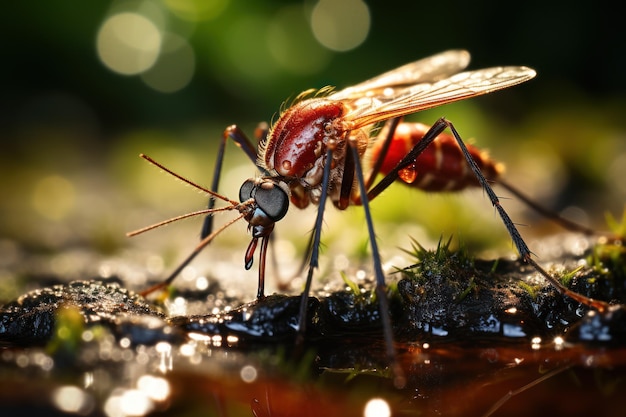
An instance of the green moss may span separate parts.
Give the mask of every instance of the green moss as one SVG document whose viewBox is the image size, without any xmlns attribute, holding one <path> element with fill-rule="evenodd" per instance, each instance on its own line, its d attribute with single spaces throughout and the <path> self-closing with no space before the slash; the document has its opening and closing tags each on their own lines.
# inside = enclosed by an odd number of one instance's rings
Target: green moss
<svg viewBox="0 0 626 417">
<path fill-rule="evenodd" d="M 85 325 L 85 320 L 79 308 L 71 305 L 59 307 L 56 313 L 55 318 L 55 325 L 53 335 L 46 348 L 48 352 L 53 355 L 74 355 L 77 351 L 82 341 L 82 337 Z"/>
<path fill-rule="evenodd" d="M 587 264 L 591 267 L 595 276 L 594 280 L 601 279 L 610 282 L 610 288 L 623 288 L 626 281 L 626 247 L 624 244 L 624 238 L 626 235 L 626 208 L 620 221 L 616 220 L 610 213 L 606 213 L 607 224 L 613 235 L 609 237 L 602 238 L 592 249 L 586 259 Z M 588 284 L 594 284 L 593 280 L 589 280 Z"/>
<path fill-rule="evenodd" d="M 416 259 L 416 263 L 402 270 L 404 277 L 419 285 L 425 292 L 435 288 L 448 288 L 452 297 L 458 302 L 462 301 L 470 294 L 478 289 L 478 274 L 474 265 L 474 259 L 468 255 L 467 251 L 463 245 L 459 245 L 459 251 L 450 250 L 452 237 L 445 241 L 441 238 L 435 250 L 427 250 L 415 240 L 412 241 L 412 249 L 404 251 Z"/>
<path fill-rule="evenodd" d="M 609 228 L 616 238 L 623 240 L 626 235 L 626 207 L 623 212 L 621 221 L 619 221 L 610 213 L 606 213 L 605 216 L 606 222 Z"/>
<path fill-rule="evenodd" d="M 344 282 L 350 289 L 353 293 L 355 297 L 356 297 L 360 296 L 361 292 L 359 287 L 357 283 L 348 278 L 345 272 L 340 272 L 341 277 Z"/>
<path fill-rule="evenodd" d="M 474 260 L 469 256 L 465 248 L 462 244 L 457 252 L 450 249 L 452 238 L 450 237 L 446 242 L 440 239 L 435 250 L 426 250 L 419 242 L 412 240 L 412 249 L 404 251 L 414 257 L 417 262 L 402 271 L 410 278 L 418 281 L 423 280 L 427 280 L 431 277 L 435 276 L 444 277 L 453 277 L 459 275 L 466 275 L 466 271 L 474 269 Z"/>
<path fill-rule="evenodd" d="M 541 285 L 532 285 L 527 283 L 523 281 L 518 281 L 518 286 L 530 295 L 533 300 L 537 300 L 536 299 L 542 287 Z"/>
<path fill-rule="evenodd" d="M 473 290 L 477 289 L 477 285 L 475 281 L 475 277 L 471 277 L 467 287 L 458 295 L 458 301 L 461 301 L 467 297 Z"/>
<path fill-rule="evenodd" d="M 579 272 L 583 269 L 583 266 L 581 266 L 569 272 L 564 272 L 557 277 L 563 286 L 564 285 L 566 287 L 570 287 L 569 286 L 572 281 L 572 280 L 576 275 Z"/>
<path fill-rule="evenodd" d="M 623 288 L 626 281 L 626 248 L 623 244 L 622 240 L 604 240 L 594 246 L 590 254 L 586 257 L 586 261 L 593 271 L 593 276 L 587 280 L 590 286 L 600 280 L 605 281 L 608 288 L 619 289 Z M 616 294 L 613 296 L 620 299 L 624 299 L 624 294 Z"/>
</svg>

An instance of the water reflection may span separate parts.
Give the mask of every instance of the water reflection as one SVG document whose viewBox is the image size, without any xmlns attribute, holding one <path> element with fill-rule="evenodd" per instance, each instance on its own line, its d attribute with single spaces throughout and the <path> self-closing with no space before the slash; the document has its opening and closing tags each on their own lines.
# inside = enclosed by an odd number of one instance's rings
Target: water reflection
<svg viewBox="0 0 626 417">
<path fill-rule="evenodd" d="M 66 316 L 64 335 L 77 343 L 55 350 L 39 345 L 2 347 L 0 381 L 12 381 L 0 394 L 0 401 L 28 409 L 36 400 L 57 411 L 78 414 L 91 412 L 115 416 L 207 414 L 235 415 L 277 416 L 288 415 L 362 416 L 379 415 L 461 416 L 472 415 L 570 415 L 574 414 L 615 415 L 626 406 L 623 396 L 626 350 L 624 346 L 623 306 L 613 306 L 605 314 L 586 313 L 573 304 L 562 310 L 573 313 L 579 321 L 567 327 L 555 314 L 539 316 L 559 326 L 529 326 L 528 305 L 512 302 L 510 292 L 517 290 L 536 307 L 547 306 L 533 311 L 556 311 L 549 291 L 537 298 L 515 287 L 503 297 L 486 300 L 486 311 L 466 308 L 450 318 L 442 317 L 442 300 L 431 305 L 435 315 L 425 316 L 423 292 L 407 292 L 417 302 L 409 324 L 420 322 L 419 332 L 397 339 L 398 358 L 408 381 L 402 391 L 395 388 L 388 372 L 384 345 L 367 304 L 345 302 L 363 296 L 362 291 L 330 294 L 310 305 L 311 320 L 331 320 L 322 315 L 334 311 L 334 321 L 348 311 L 345 321 L 310 325 L 311 334 L 302 357 L 293 354 L 292 319 L 298 310 L 300 297 L 270 295 L 260 302 L 232 308 L 233 302 L 218 288 L 198 292 L 199 275 L 191 270 L 185 285 L 191 293 L 177 293 L 167 301 L 170 314 L 177 309 L 189 315 L 192 303 L 207 304 L 204 313 L 213 309 L 221 314 L 164 318 L 154 308 L 117 285 L 93 281 L 75 282 L 34 291 L 19 298 L 18 306 L 27 313 L 17 318 L 46 318 L 51 310 L 77 313 L 82 322 L 74 327 Z M 449 311 L 467 302 L 471 308 L 479 293 L 463 293 L 463 297 L 451 297 Z M 5 307 L 2 325 L 15 313 Z M 467 324 L 469 310 L 479 319 Z M 31 335 L 25 324 L 21 337 Z M 67 310 L 67 302 L 82 307 Z M 46 330 L 36 323 L 34 330 Z M 343 289 L 347 282 L 336 283 Z"/>
<path fill-rule="evenodd" d="M 37 348 L 22 351 L 4 350 L 1 356 L 4 370 L 12 362 L 19 373 L 46 375 L 48 383 L 63 375 L 64 383 L 50 386 L 49 401 L 51 406 L 63 412 L 84 415 L 100 410 L 109 417 L 154 415 L 184 410 L 209 415 L 219 409 L 237 410 L 224 416 L 252 415 L 272 417 L 285 415 L 372 416 L 408 415 L 434 416 L 501 415 L 546 415 L 542 407 L 551 404 L 549 409 L 556 415 L 568 409 L 568 402 L 554 402 L 554 398 L 569 398 L 579 411 L 596 415 L 614 415 L 615 410 L 623 409 L 625 403 L 620 393 L 626 359 L 625 348 L 595 349 L 566 343 L 560 335 L 550 340 L 534 337 L 531 344 L 510 339 L 504 344 L 493 340 L 484 347 L 468 341 L 403 344 L 399 346 L 400 359 L 408 380 L 406 389 L 396 390 L 385 369 L 350 365 L 337 351 L 365 349 L 370 355 L 384 355 L 384 347 L 374 341 L 354 346 L 345 343 L 335 350 L 318 351 L 317 355 L 334 356 L 338 361 L 331 367 L 319 367 L 313 376 L 309 367 L 320 363 L 318 356 L 304 368 L 276 350 L 265 348 L 248 353 L 225 346 L 225 340 L 218 341 L 206 336 L 175 346 L 164 341 L 152 346 L 112 343 L 108 337 L 96 336 L 85 342 L 80 358 L 91 358 L 78 366 L 89 369 L 76 375 Z M 22 384 L 17 377 L 15 386 L 27 393 L 37 387 Z M 106 355 L 84 354 L 88 350 L 106 351 Z"/>
<path fill-rule="evenodd" d="M 68 413 L 82 415 L 88 415 L 93 411 L 95 404 L 94 398 L 91 394 L 76 386 L 61 386 L 53 391 L 51 397 L 54 404 L 61 411 Z"/>
<path fill-rule="evenodd" d="M 391 417 L 391 411 L 388 403 L 384 399 L 380 398 L 373 398 L 366 403 L 364 411 L 364 417 Z"/>
</svg>

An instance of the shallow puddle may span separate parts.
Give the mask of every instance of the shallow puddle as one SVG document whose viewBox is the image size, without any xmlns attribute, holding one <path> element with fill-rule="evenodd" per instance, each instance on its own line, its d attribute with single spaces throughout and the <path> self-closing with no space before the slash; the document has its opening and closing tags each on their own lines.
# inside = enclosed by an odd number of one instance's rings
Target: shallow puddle
<svg viewBox="0 0 626 417">
<path fill-rule="evenodd" d="M 0 308 L 0 398 L 5 415 L 86 415 L 115 417 L 148 415 L 203 416 L 463 416 L 623 415 L 626 368 L 626 325 L 621 274 L 604 275 L 593 272 L 597 265 L 578 271 L 568 285 L 587 295 L 612 300 L 613 305 L 603 314 L 558 295 L 549 285 L 537 281 L 536 274 L 518 262 L 474 262 L 458 253 L 424 252 L 418 263 L 397 277 L 389 292 L 398 359 L 407 382 L 399 389 L 389 369 L 376 304 L 367 282 L 330 292 L 318 292 L 309 302 L 307 339 L 300 350 L 294 344 L 300 297 L 276 294 L 248 304 L 227 297 L 215 286 L 198 291 L 181 288 L 172 297 L 147 300 L 126 289 L 124 277 L 66 282 L 48 277 L 48 284 L 21 296 Z M 580 256 L 567 255 L 561 260 L 568 270 L 580 262 Z M 618 258 L 612 257 L 612 265 L 621 265 Z"/>
</svg>

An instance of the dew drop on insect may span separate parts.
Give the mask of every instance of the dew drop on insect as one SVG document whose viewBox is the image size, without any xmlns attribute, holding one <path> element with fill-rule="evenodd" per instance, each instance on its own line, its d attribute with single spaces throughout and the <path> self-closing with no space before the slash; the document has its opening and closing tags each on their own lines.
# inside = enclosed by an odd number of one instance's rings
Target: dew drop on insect
<svg viewBox="0 0 626 417">
<path fill-rule="evenodd" d="M 417 171 L 415 167 L 415 165 L 411 165 L 407 167 L 402 169 L 398 172 L 399 177 L 405 182 L 409 184 L 413 183 L 415 180 L 417 176 Z"/>
</svg>

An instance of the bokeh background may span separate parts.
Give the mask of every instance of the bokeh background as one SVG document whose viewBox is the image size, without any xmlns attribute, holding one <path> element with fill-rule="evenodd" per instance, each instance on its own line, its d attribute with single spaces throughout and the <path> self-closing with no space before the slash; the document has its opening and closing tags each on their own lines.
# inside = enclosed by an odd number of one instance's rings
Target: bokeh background
<svg viewBox="0 0 626 417">
<path fill-rule="evenodd" d="M 467 48 L 474 56 L 470 68 L 498 65 L 528 65 L 539 71 L 536 80 L 503 92 L 423 112 L 413 118 L 430 124 L 442 115 L 453 121 L 464 137 L 489 150 L 491 155 L 507 165 L 507 178 L 536 199 L 572 219 L 603 229 L 605 211 L 620 217 L 626 200 L 625 37 L 621 15 L 604 1 L 569 4 L 531 0 L 522 3 L 482 2 L 330 1 L 145 0 L 82 2 L 60 0 L 45 2 L 14 2 L 3 6 L 0 15 L 0 254 L 3 259 L 2 278 L 12 278 L 16 253 L 54 253 L 85 250 L 122 258 L 131 247 L 162 253 L 164 261 L 154 268 L 155 275 L 175 264 L 196 243 L 200 221 L 191 220 L 130 240 L 123 233 L 172 215 L 202 208 L 205 198 L 137 158 L 139 152 L 147 153 L 176 171 L 203 184 L 209 184 L 218 140 L 225 126 L 236 123 L 252 134 L 257 122 L 275 118 L 282 103 L 307 88 L 350 85 L 407 62 L 450 48 Z M 512 251 L 510 241 L 481 191 L 450 195 L 429 195 L 395 186 L 374 202 L 373 207 L 386 257 L 413 237 L 423 242 L 453 234 L 481 249 Z M 365 251 L 367 239 L 358 208 L 346 216 L 330 207 L 324 237 L 350 254 Z M 292 209 L 279 233 L 286 238 L 279 246 L 282 260 L 298 260 L 315 214 Z M 242 180 L 255 175 L 255 169 L 230 145 L 222 191 L 234 199 Z M 504 203 L 527 236 L 553 229 L 513 199 Z M 220 245 L 232 244 L 233 271 L 239 271 L 247 239 L 243 223 L 224 233 Z M 60 271 L 76 269 L 71 264 Z"/>
</svg>

